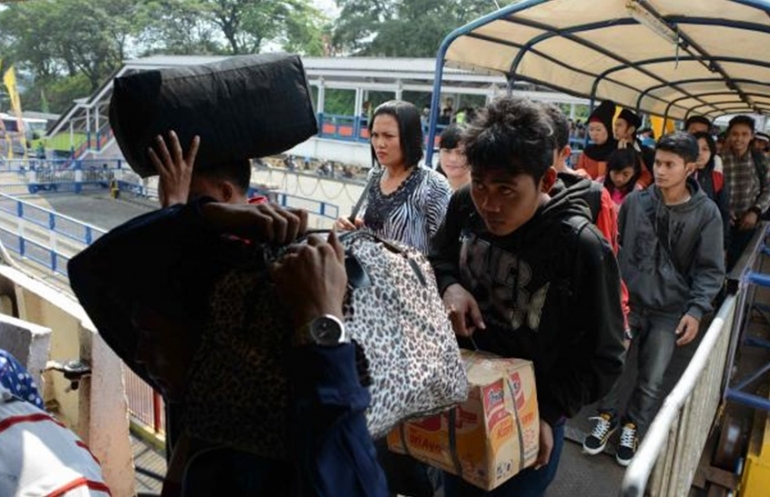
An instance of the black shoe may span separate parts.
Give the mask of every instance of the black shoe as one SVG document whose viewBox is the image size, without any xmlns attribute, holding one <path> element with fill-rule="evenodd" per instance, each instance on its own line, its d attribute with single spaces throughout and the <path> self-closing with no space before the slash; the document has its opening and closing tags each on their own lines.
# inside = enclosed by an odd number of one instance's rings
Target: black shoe
<svg viewBox="0 0 770 497">
<path fill-rule="evenodd" d="M 638 447 L 639 442 L 637 426 L 635 423 L 629 421 L 624 424 L 621 431 L 620 440 L 616 454 L 616 461 L 621 465 L 625 467 L 629 465 L 635 454 Z"/>
<path fill-rule="evenodd" d="M 619 424 L 616 416 L 609 412 L 600 412 L 598 416 L 588 419 L 596 421 L 592 431 L 585 439 L 583 443 L 583 452 L 590 455 L 595 455 L 601 453 L 605 448 L 610 437 L 617 429 Z"/>
</svg>

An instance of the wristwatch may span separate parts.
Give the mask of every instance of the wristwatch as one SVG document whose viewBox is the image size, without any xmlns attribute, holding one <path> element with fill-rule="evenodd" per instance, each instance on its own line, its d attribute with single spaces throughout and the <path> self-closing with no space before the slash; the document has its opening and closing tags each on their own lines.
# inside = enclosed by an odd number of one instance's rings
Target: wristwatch
<svg viewBox="0 0 770 497">
<path fill-rule="evenodd" d="M 326 347 L 332 347 L 349 342 L 343 322 L 333 315 L 325 314 L 314 319 L 296 331 L 294 335 L 292 344 L 295 346 L 312 345 L 316 345 Z"/>
</svg>

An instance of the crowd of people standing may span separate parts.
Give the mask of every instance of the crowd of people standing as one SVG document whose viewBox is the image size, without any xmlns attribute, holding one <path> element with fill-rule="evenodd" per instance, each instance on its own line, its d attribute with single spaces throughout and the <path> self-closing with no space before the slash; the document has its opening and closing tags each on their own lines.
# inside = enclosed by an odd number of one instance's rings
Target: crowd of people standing
<svg viewBox="0 0 770 497">
<path fill-rule="evenodd" d="M 558 172 L 554 182 L 535 176 L 550 197 L 536 206 L 534 219 L 549 210 L 561 195 L 569 194 L 582 199 L 589 209 L 588 218 L 596 224 L 618 258 L 621 281 L 617 289 L 622 319 L 623 343 L 639 348 L 638 376 L 625 407 L 619 405 L 619 381 L 599 397 L 592 431 L 584 441 L 583 450 L 590 455 L 603 452 L 612 434 L 619 431 L 616 459 L 624 467 L 633 459 L 640 440 L 660 402 L 664 374 L 677 347 L 685 347 L 696 339 L 722 288 L 726 274 L 746 247 L 770 201 L 770 179 L 764 154 L 769 144 L 749 116 L 737 116 L 729 122 L 720 153 L 713 124 L 701 115 L 689 118 L 680 132 L 669 133 L 656 142 L 650 141 L 651 129 L 640 137 L 641 117 L 606 100 L 587 119 L 587 131 L 591 140 L 573 168 L 568 166 L 570 136 L 574 136 L 574 125 L 555 106 L 539 106 L 550 126 L 556 158 L 548 163 Z M 432 256 L 439 260 L 459 258 L 461 266 L 473 264 L 469 257 L 477 252 L 472 221 L 476 215 L 486 221 L 480 232 L 496 237 L 485 242 L 486 251 L 499 244 L 518 259 L 531 260 L 524 243 L 508 245 L 535 221 L 515 224 L 513 211 L 508 227 L 506 211 L 520 195 L 513 182 L 505 187 L 504 200 L 490 208 L 480 201 L 518 175 L 495 171 L 515 164 L 516 150 L 481 149 L 480 156 L 474 153 L 476 126 L 492 126 L 488 121 L 502 102 L 483 108 L 476 120 L 446 128 L 439 139 L 439 171 L 448 178 L 453 192 L 443 224 L 433 240 Z M 473 335 L 475 345 L 498 354 L 537 357 L 533 350 L 521 346 L 521 325 L 508 329 L 513 315 L 527 302 L 497 301 L 493 296 L 502 289 L 478 284 L 499 269 L 486 265 L 487 275 L 467 273 L 469 267 L 457 269 L 460 287 L 442 286 L 442 265 L 436 266 L 440 289 L 450 309 L 462 315 L 456 326 L 459 335 Z M 487 184 L 478 170 L 494 170 L 494 179 Z M 499 339 L 489 330 L 502 325 Z M 466 488 L 459 480 L 447 488 Z M 510 348 L 503 344 L 512 338 L 517 343 Z M 495 316 L 507 307 L 511 315 Z M 559 424 L 551 424 L 551 432 L 558 433 Z M 520 108 L 506 109 L 513 117 Z M 540 237 L 527 243 L 536 244 L 545 237 Z M 536 370 L 544 366 L 535 358 Z"/>
<path fill-rule="evenodd" d="M 726 272 L 735 263 L 770 206 L 770 173 L 764 157 L 770 141 L 757 136 L 753 119 L 742 115 L 731 119 L 720 151 L 710 122 L 701 116 L 688 119 L 683 130 L 666 134 L 653 145 L 639 136 L 640 117 L 605 101 L 586 120 L 591 142 L 573 168 L 569 166 L 571 123 L 558 108 L 511 96 L 494 100 L 477 113 L 444 129 L 439 142 L 439 170 L 422 165 L 424 141 L 420 110 L 406 101 L 387 101 L 371 111 L 368 121 L 373 162 L 362 197 L 351 215 L 337 220 L 337 231 L 368 230 L 379 237 L 412 246 L 427 256 L 435 273 L 438 292 L 461 346 L 533 361 L 539 413 L 539 450 L 535 464 L 489 492 L 406 456 L 397 456 L 367 434 L 364 415 L 370 397 L 357 372 L 362 363 L 354 346 L 345 340 L 342 308 L 347 287 L 346 258 L 335 231 L 325 238 L 311 236 L 304 247 L 291 250 L 265 270 L 280 297 L 293 304 L 292 327 L 304 334 L 323 323 L 337 330 L 337 337 L 290 342 L 286 366 L 292 369 L 290 411 L 301 430 L 288 461 L 250 456 L 235 446 L 215 453 L 230 463 L 214 476 L 235 495 L 280 489 L 287 495 L 315 495 L 502 496 L 542 496 L 555 477 L 563 449 L 565 422 L 591 403 L 599 408 L 582 448 L 588 454 L 599 454 L 618 431 L 616 461 L 629 465 L 661 399 L 663 378 L 676 348 L 693 346 L 722 289 Z M 229 262 L 212 248 L 221 237 L 252 243 L 289 244 L 307 232 L 307 214 L 248 198 L 249 161 L 194 167 L 199 137 L 185 148 L 173 132 L 158 138 L 149 155 L 160 176 L 162 209 L 120 226 L 72 261 L 69 268 L 72 286 L 97 327 L 124 360 L 145 374 L 171 404 L 184 403 L 192 358 L 200 345 L 208 292 Z M 185 495 L 191 479 L 204 486 L 207 473 L 195 471 L 212 446 L 186 432 L 183 419 L 179 422 L 163 496 Z M 637 376 L 626 405 L 619 404 L 626 357 L 630 347 L 638 348 Z M 163 286 L 170 268 L 186 268 L 172 289 Z M 113 263 L 129 253 L 142 264 Z M 122 266 L 120 278 L 101 269 Z M 12 390 L 2 398 L 21 400 Z M 150 235 L 159 245 L 146 246 Z"/>
</svg>

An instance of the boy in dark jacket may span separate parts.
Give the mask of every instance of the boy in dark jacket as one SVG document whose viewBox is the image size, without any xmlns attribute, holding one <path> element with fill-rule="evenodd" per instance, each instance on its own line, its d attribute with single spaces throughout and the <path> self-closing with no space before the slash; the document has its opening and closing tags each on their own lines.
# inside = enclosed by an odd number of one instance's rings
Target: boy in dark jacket
<svg viewBox="0 0 770 497">
<path fill-rule="evenodd" d="M 617 264 L 609 244 L 591 223 L 584 198 L 589 182 L 580 182 L 551 198 L 547 193 L 555 181 L 553 132 L 550 120 L 539 105 L 524 99 L 505 97 L 492 102 L 468 128 L 463 137 L 472 174 L 472 184 L 456 192 L 451 199 L 444 225 L 434 237 L 431 259 L 439 287 L 457 334 L 479 348 L 505 357 L 520 357 L 534 361 L 541 421 L 540 450 L 536 464 L 488 494 L 452 476 L 446 475 L 445 495 L 541 496 L 555 475 L 562 448 L 564 420 L 609 391 L 623 369 L 623 318 L 620 302 L 620 280 Z"/>
<path fill-rule="evenodd" d="M 584 440 L 584 450 L 590 454 L 598 454 L 603 450 L 610 435 L 621 425 L 622 429 L 615 460 L 623 466 L 628 465 L 636 452 L 639 440 L 638 431 L 649 423 L 654 415 L 664 375 L 676 346 L 688 345 L 698 334 L 701 317 L 712 309 L 711 303 L 723 284 L 725 271 L 724 264 L 722 222 L 716 204 L 709 199 L 691 176 L 696 166 L 698 147 L 695 138 L 686 133 L 678 132 L 664 136 L 658 143 L 654 167 L 655 184 L 646 190 L 631 193 L 621 207 L 619 218 L 620 261 L 621 273 L 629 291 L 631 311 L 629 323 L 635 336 L 633 342 L 639 346 L 638 377 L 624 416 L 619 424 L 616 410 L 618 406 L 618 385 L 603 399 L 593 432 Z"/>
<path fill-rule="evenodd" d="M 553 167 L 557 173 L 557 179 L 550 188 L 549 195 L 554 196 L 582 181 L 589 181 L 583 200 L 588 204 L 591 217 L 594 224 L 610 244 L 616 257 L 619 249 L 617 238 L 618 236 L 617 209 L 607 190 L 601 183 L 588 180 L 568 167 L 566 163 L 572 152 L 569 142 L 569 124 L 565 115 L 558 107 L 552 104 L 542 104 L 545 111 L 552 122 L 556 147 L 555 157 Z M 624 328 L 628 333 L 627 318 L 630 311 L 628 304 L 628 291 L 621 280 L 621 304 L 626 324 Z M 630 341 L 630 336 L 626 332 L 626 339 Z"/>
</svg>

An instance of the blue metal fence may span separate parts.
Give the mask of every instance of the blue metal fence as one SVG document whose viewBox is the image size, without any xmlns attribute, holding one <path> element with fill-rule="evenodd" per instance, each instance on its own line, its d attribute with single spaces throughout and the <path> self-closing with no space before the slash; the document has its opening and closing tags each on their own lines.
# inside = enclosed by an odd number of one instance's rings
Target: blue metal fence
<svg viewBox="0 0 770 497">
<path fill-rule="evenodd" d="M 364 116 L 339 115 L 322 113 L 318 113 L 318 137 L 323 138 L 364 143 L 368 143 L 370 139 L 368 126 L 369 122 L 368 117 Z M 448 126 L 437 124 L 438 135 Z M 423 124 L 423 135 L 427 137 L 428 126 Z M 437 145 L 437 139 L 434 145 Z"/>
<path fill-rule="evenodd" d="M 15 232 L 4 227 L 0 227 L 0 239 L 7 249 L 13 251 L 22 257 L 33 261 L 56 273 L 66 276 L 66 268 L 69 257 L 56 248 L 56 242 L 50 246 L 46 245 L 43 240 L 34 240 L 26 234 L 24 229 L 25 223 L 42 228 L 44 233 L 53 234 L 53 241 L 60 235 L 64 239 L 76 242 L 78 246 L 84 247 L 90 244 L 104 234 L 104 230 L 26 201 L 15 198 L 9 195 L 0 193 L 0 213 L 6 214 L 6 219 L 12 219 L 18 224 Z"/>
<path fill-rule="evenodd" d="M 339 206 L 326 202 L 280 192 L 276 192 L 276 203 L 284 207 L 292 208 L 305 209 L 310 213 L 333 221 L 339 219 Z"/>
<path fill-rule="evenodd" d="M 40 227 L 46 233 L 53 233 L 54 239 L 59 237 L 63 241 L 68 240 L 84 248 L 102 236 L 107 231 L 7 194 L 0 193 L 0 216 L 14 220 L 19 227 L 16 232 L 0 226 L 0 241 L 10 250 L 22 257 L 33 261 L 52 271 L 66 276 L 66 265 L 70 257 L 56 248 L 56 243 L 46 247 L 42 240 L 34 240 L 27 236 L 23 225 Z M 305 209 L 311 214 L 330 220 L 336 220 L 339 216 L 339 206 L 325 202 L 278 192 L 257 192 L 268 195 L 275 202 L 284 207 L 299 208 Z M 129 191 L 146 196 L 151 194 L 150 190 L 135 184 L 122 182 Z"/>
<path fill-rule="evenodd" d="M 75 241 L 88 245 L 100 237 L 106 231 L 70 217 L 39 206 L 29 202 L 18 199 L 10 195 L 0 193 L 0 211 L 7 213 L 19 219 L 41 227 Z"/>
</svg>

